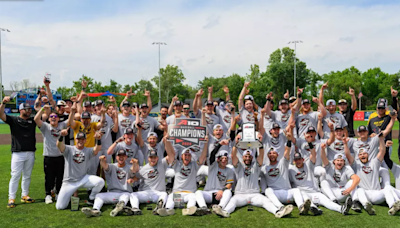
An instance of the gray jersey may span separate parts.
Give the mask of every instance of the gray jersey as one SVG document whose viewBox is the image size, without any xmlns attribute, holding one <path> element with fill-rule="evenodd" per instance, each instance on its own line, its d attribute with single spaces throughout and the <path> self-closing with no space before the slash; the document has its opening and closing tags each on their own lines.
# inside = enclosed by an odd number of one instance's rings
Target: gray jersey
<svg viewBox="0 0 400 228">
<path fill-rule="evenodd" d="M 142 191 L 152 190 L 155 191 L 166 191 L 165 180 L 165 174 L 168 167 L 168 163 L 165 157 L 161 159 L 160 156 L 158 162 L 156 166 L 152 166 L 149 164 L 144 165 L 146 166 L 141 167 L 139 171 L 136 175 L 140 180 L 140 185 L 139 190 Z"/>
<path fill-rule="evenodd" d="M 364 164 L 359 160 L 354 160 L 352 167 L 356 172 L 360 179 L 359 187 L 360 187 L 366 190 L 380 190 L 381 188 L 379 180 L 379 169 L 382 163 L 381 161 L 380 161 L 376 158 L 375 158 Z"/>
<path fill-rule="evenodd" d="M 216 114 L 219 118 L 219 122 L 223 127 L 224 132 L 228 132 L 229 128 L 230 130 L 231 120 L 231 113 L 229 113 L 226 109 L 222 109 L 218 107 L 216 109 Z M 234 116 L 236 116 L 236 113 L 234 113 Z"/>
<path fill-rule="evenodd" d="M 108 164 L 108 170 L 104 170 L 107 183 L 107 188 L 109 192 L 132 192 L 132 188 L 130 184 L 126 181 L 132 176 L 132 172 L 131 172 L 129 163 L 126 163 L 124 167 L 118 167 L 118 166 L 117 162 L 113 164 Z M 130 160 L 126 160 L 127 162 Z"/>
<path fill-rule="evenodd" d="M 164 143 L 163 141 L 159 141 L 161 142 L 157 143 L 155 147 L 151 147 L 149 143 L 145 142 L 144 145 L 140 149 L 142 153 L 146 164 L 148 163 L 148 155 L 149 151 L 153 150 L 156 151 L 158 157 L 161 159 L 164 157 L 165 148 Z"/>
<path fill-rule="evenodd" d="M 118 129 L 118 133 L 117 137 L 122 137 L 124 134 L 125 129 L 132 126 L 136 119 L 136 117 L 130 114 L 126 118 L 123 114 L 119 114 L 118 117 L 118 125 L 119 123 Z"/>
<path fill-rule="evenodd" d="M 199 166 L 198 162 L 192 159 L 192 161 L 187 165 L 189 166 L 185 166 L 182 161 L 179 161 L 175 160 L 175 164 L 173 166 L 175 173 L 175 179 L 173 188 L 173 192 L 188 191 L 194 193 L 196 192 L 197 188 L 196 178 L 197 172 L 200 166 Z"/>
<path fill-rule="evenodd" d="M 214 164 L 209 165 L 208 172 L 208 176 L 206 184 L 204 188 L 204 191 L 223 190 L 224 187 L 228 184 L 233 184 L 234 180 L 234 175 L 235 175 L 233 170 L 227 167 L 223 169 L 219 168 L 218 162 L 216 160 L 212 163 Z"/>
<path fill-rule="evenodd" d="M 311 154 L 311 151 L 308 143 L 305 139 L 297 138 L 296 141 L 296 146 L 298 147 L 299 151 L 304 159 L 307 160 L 308 160 Z M 321 143 L 326 143 L 326 140 L 319 140 L 317 139 L 313 142 L 312 143 L 316 152 L 316 159 L 315 166 L 322 166 L 321 151 L 321 146 L 320 148 Z"/>
<path fill-rule="evenodd" d="M 347 182 L 351 179 L 351 177 L 354 173 L 353 169 L 350 166 L 346 165 L 340 170 L 337 170 L 332 162 L 329 162 L 327 166 L 325 166 L 326 172 L 326 178 L 329 183 L 331 187 L 337 187 L 341 188 L 345 186 Z"/>
<path fill-rule="evenodd" d="M 395 163 L 393 163 L 392 170 L 391 168 L 394 177 L 395 179 L 395 187 L 396 189 L 400 189 L 400 165 L 399 165 Z"/>
<path fill-rule="evenodd" d="M 304 161 L 304 166 L 301 168 L 299 168 L 294 165 L 290 165 L 289 168 L 289 177 L 291 185 L 294 188 L 298 188 L 303 191 L 306 192 L 312 193 L 314 192 L 318 192 L 316 185 L 315 187 L 314 176 L 314 172 L 315 165 L 310 161 L 312 160 L 308 160 Z"/>
<path fill-rule="evenodd" d="M 285 113 L 283 113 L 279 110 L 275 111 L 271 111 L 271 119 L 272 119 L 282 128 L 280 129 L 285 129 L 287 127 L 289 119 L 290 119 L 291 114 L 291 110 L 289 110 Z"/>
<path fill-rule="evenodd" d="M 318 120 L 318 116 L 319 112 L 315 112 L 313 111 L 306 114 L 298 114 L 298 116 L 296 118 L 296 125 L 298 138 L 299 137 L 304 139 L 304 134 L 306 133 L 307 129 L 309 126 L 313 126 L 316 130 L 317 128 Z"/>
<path fill-rule="evenodd" d="M 143 141 L 146 142 L 147 140 L 148 135 L 150 132 L 154 132 L 160 125 L 160 123 L 155 119 L 153 117 L 147 116 L 146 118 L 140 117 L 140 121 L 144 123 L 142 123 L 142 128 L 141 132 Z M 135 129 L 134 122 L 131 127 L 134 129 Z"/>
<path fill-rule="evenodd" d="M 220 124 L 220 120 L 218 116 L 214 114 L 207 114 L 206 112 L 205 117 L 205 118 L 207 125 L 207 130 L 210 136 L 211 134 L 212 136 L 213 131 L 213 127 L 218 124 Z M 199 110 L 200 115 L 202 114 L 201 110 Z"/>
<path fill-rule="evenodd" d="M 228 136 L 225 134 L 224 133 L 220 139 L 218 139 L 213 136 L 209 136 L 208 147 L 208 156 L 210 156 L 211 152 L 212 152 L 216 145 L 218 145 L 220 141 L 227 139 L 228 139 Z M 231 150 L 230 143 L 227 145 L 222 145 L 219 150 L 219 151 L 226 150 L 230 155 Z"/>
<path fill-rule="evenodd" d="M 103 128 L 100 129 L 104 132 L 104 134 L 101 139 L 102 146 L 102 150 L 107 150 L 112 144 L 112 138 L 111 134 L 114 123 L 112 118 L 106 114 L 105 117 L 106 120 L 105 121 Z M 91 117 L 91 121 L 94 122 L 100 122 L 101 120 L 101 116 L 94 114 Z"/>
<path fill-rule="evenodd" d="M 337 113 L 331 114 L 328 112 L 326 116 L 323 119 L 322 124 L 323 122 L 323 127 L 324 137 L 328 137 L 329 138 L 331 132 L 329 126 L 328 128 L 328 124 L 330 121 L 333 125 L 335 129 L 336 126 L 339 126 L 343 128 L 347 127 L 348 125 L 342 114 Z"/>
<path fill-rule="evenodd" d="M 63 154 L 65 160 L 64 173 L 63 181 L 76 182 L 81 180 L 87 173 L 90 163 L 90 159 L 94 157 L 94 153 L 93 148 L 85 148 L 81 150 L 78 149 L 74 146 L 72 146 L 66 145 Z"/>
<path fill-rule="evenodd" d="M 240 113 L 241 120 L 243 124 L 248 123 L 255 123 L 254 114 L 254 112 L 251 112 L 251 113 L 244 108 L 244 104 L 243 106 L 239 111 L 239 115 Z M 261 115 L 258 115 L 257 117 L 259 121 Z M 265 119 L 264 121 L 264 126 L 265 124 Z M 259 109 L 258 111 L 260 111 L 260 107 Z M 261 112 L 257 112 L 259 113 Z"/>
<path fill-rule="evenodd" d="M 327 147 L 327 157 L 329 161 L 333 161 L 335 155 L 338 154 L 345 154 L 343 141 L 341 140 L 335 139 L 335 140 L 332 144 Z M 349 140 L 349 141 L 347 144 L 349 148 L 351 148 L 353 144 L 354 140 L 353 138 L 353 140 Z"/>
<path fill-rule="evenodd" d="M 130 145 L 126 144 L 123 140 L 123 142 L 118 143 L 115 148 L 113 154 L 117 153 L 118 151 L 122 149 L 125 150 L 127 157 L 127 161 L 130 161 L 132 157 L 133 158 L 137 159 L 139 161 L 139 165 L 142 166 L 143 164 L 144 158 L 142 153 L 136 143 L 132 142 Z"/>
<path fill-rule="evenodd" d="M 189 116 L 184 116 L 183 112 L 180 117 L 176 117 L 174 113 L 173 115 L 167 117 L 166 121 L 167 125 L 175 124 L 175 119 L 185 119 L 185 118 L 189 119 L 191 117 Z"/>
<path fill-rule="evenodd" d="M 260 175 L 261 169 L 261 167 L 256 160 L 254 161 L 248 166 L 243 162 L 242 156 L 238 153 L 237 155 L 238 159 L 238 163 L 235 167 L 235 173 L 237 178 L 237 182 L 235 190 L 235 194 L 245 194 L 260 193 L 260 188 L 258 183 L 258 179 Z"/>
<path fill-rule="evenodd" d="M 273 189 L 274 190 L 287 190 L 291 188 L 289 178 L 289 160 L 287 160 L 284 157 L 280 160 L 274 165 L 264 165 L 262 168 L 262 172 L 263 172 L 266 179 L 266 182 L 268 187 Z"/>
<path fill-rule="evenodd" d="M 351 150 L 354 154 L 354 158 L 357 159 L 358 159 L 358 154 L 361 149 L 364 149 L 369 155 L 369 160 L 371 160 L 376 157 L 379 152 L 379 136 L 375 136 L 371 138 L 369 136 L 367 140 L 368 141 L 362 141 L 359 139 L 353 139 L 354 141 L 352 145 Z"/>
<path fill-rule="evenodd" d="M 263 125 L 266 132 L 269 132 L 272 128 L 273 122 L 274 124 L 275 120 L 272 114 L 271 116 L 266 114 L 264 116 L 264 121 Z M 272 110 L 271 112 L 273 112 Z"/>
<path fill-rule="evenodd" d="M 263 164 L 268 165 L 269 165 L 269 161 L 270 162 L 268 157 L 267 154 L 270 150 L 272 148 L 278 153 L 278 157 L 277 159 L 278 161 L 282 159 L 284 154 L 286 144 L 287 140 L 285 134 L 284 136 L 283 132 L 279 133 L 278 137 L 277 138 L 273 137 L 269 134 L 266 131 L 263 136 L 263 147 L 265 148 L 265 152 Z"/>
<path fill-rule="evenodd" d="M 188 148 L 191 150 L 192 154 L 192 160 L 198 160 L 199 156 L 200 157 L 205 145 L 205 143 L 200 142 L 199 145 L 194 145 Z M 181 159 L 182 152 L 185 148 L 180 145 L 177 144 L 173 146 L 175 151 L 176 159 L 179 160 Z"/>
<path fill-rule="evenodd" d="M 54 157 L 56 157 L 63 156 L 56 145 L 56 143 L 60 135 L 61 131 L 62 130 L 66 128 L 66 123 L 65 121 L 63 122 L 59 122 L 57 126 L 58 127 L 52 127 L 49 123 L 45 122 L 43 122 L 41 127 L 40 128 L 40 132 L 41 130 L 44 139 L 43 144 L 44 144 L 43 149 L 43 156 Z"/>
</svg>

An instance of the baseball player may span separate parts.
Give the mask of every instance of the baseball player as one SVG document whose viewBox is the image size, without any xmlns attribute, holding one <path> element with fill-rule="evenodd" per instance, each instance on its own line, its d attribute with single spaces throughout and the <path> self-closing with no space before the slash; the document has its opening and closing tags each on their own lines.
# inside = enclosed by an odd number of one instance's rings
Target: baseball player
<svg viewBox="0 0 400 228">
<path fill-rule="evenodd" d="M 144 103 L 139 106 L 140 110 L 140 115 L 137 115 L 135 123 L 140 123 L 140 125 L 142 132 L 142 138 L 144 142 L 147 138 L 147 137 L 150 132 L 154 132 L 155 129 L 162 131 L 164 130 L 164 125 L 160 124 L 157 120 L 150 116 L 148 116 L 149 110 L 151 110 L 149 106 L 145 103 Z M 134 128 L 137 126 L 133 123 L 132 128 Z"/>
<path fill-rule="evenodd" d="M 43 142 L 44 146 L 43 151 L 44 161 L 45 183 L 45 193 L 46 191 L 45 203 L 49 204 L 53 203 L 52 194 L 51 192 L 54 186 L 56 186 L 56 192 L 59 193 L 62 183 L 64 172 L 64 158 L 56 146 L 56 142 L 61 134 L 62 130 L 66 128 L 66 122 L 59 122 L 59 118 L 58 113 L 54 111 L 50 113 L 48 118 L 50 123 L 44 122 L 40 119 L 45 109 L 49 112 L 50 107 L 46 105 L 38 111 L 34 119 L 35 123 L 39 128 L 42 133 L 44 140 Z M 65 130 L 64 136 L 68 135 L 69 130 Z"/>
<path fill-rule="evenodd" d="M 213 131 L 214 126 L 220 123 L 219 117 L 214 114 L 213 115 L 214 103 L 213 104 L 212 100 L 207 100 L 205 103 L 205 108 L 202 109 L 202 110 L 196 106 L 196 108 L 194 108 L 194 112 L 197 118 L 202 118 L 202 113 L 205 113 L 205 118 L 207 125 L 207 132 L 211 135 Z"/>
<path fill-rule="evenodd" d="M 116 153 L 122 149 L 126 150 L 127 158 L 129 161 L 132 157 L 138 160 L 141 167 L 143 165 L 144 157 L 142 153 L 135 142 L 135 136 L 132 128 L 129 127 L 124 129 L 124 135 L 116 140 L 108 149 L 107 154 L 110 155 Z M 139 136 L 140 138 L 141 134 L 140 128 L 138 131 L 138 138 Z"/>
<path fill-rule="evenodd" d="M 304 199 L 311 199 L 312 204 L 310 208 L 311 212 L 315 215 L 319 215 L 323 213 L 314 205 L 316 204 L 321 205 L 325 207 L 330 210 L 338 212 L 344 215 L 347 215 L 352 203 L 351 197 L 347 197 L 345 203 L 341 206 L 335 203 L 329 199 L 323 194 L 319 192 L 316 186 L 314 179 L 314 172 L 316 160 L 316 150 L 311 142 L 309 144 L 310 151 L 311 153 L 309 159 L 305 160 L 300 153 L 296 152 L 294 155 L 294 161 L 295 165 L 289 165 L 289 177 L 291 184 L 292 188 L 298 188 L 301 190 Z M 310 134 L 306 134 L 306 140 L 310 142 Z"/>
<path fill-rule="evenodd" d="M 354 115 L 356 111 L 357 107 L 357 101 L 355 95 L 354 89 L 353 89 L 349 87 L 349 91 L 347 92 L 351 97 L 351 105 L 352 106 L 348 107 L 347 100 L 343 99 L 341 99 L 338 101 L 339 113 L 342 114 L 346 121 L 348 125 L 347 129 L 348 133 L 348 137 L 353 137 L 355 136 L 354 129 Z"/>
<path fill-rule="evenodd" d="M 196 203 L 196 198 L 195 193 L 197 189 L 196 178 L 197 172 L 199 168 L 203 163 L 207 156 L 207 147 L 203 147 L 202 155 L 196 160 L 192 159 L 192 153 L 190 149 L 185 149 L 182 153 L 181 160 L 175 160 L 172 166 L 175 172 L 175 179 L 172 193 L 169 194 L 168 197 L 165 211 L 157 211 L 164 216 L 165 214 L 170 215 L 174 214 L 174 202 L 173 198 L 174 194 L 180 194 L 183 202 L 187 204 L 187 208 L 182 210 L 182 215 L 191 215 L 195 214 L 197 210 Z"/>
<path fill-rule="evenodd" d="M 278 159 L 278 152 L 271 148 L 267 154 L 269 161 L 269 165 L 263 165 L 262 169 L 263 175 L 266 180 L 268 187 L 265 191 L 266 197 L 272 201 L 274 205 L 280 208 L 284 205 L 281 203 L 295 202 L 299 209 L 299 214 L 304 215 L 308 214 L 309 208 L 311 204 L 310 199 L 303 200 L 303 196 L 299 188 L 291 188 L 289 178 L 289 168 L 291 145 L 292 147 L 291 139 L 292 135 L 291 132 L 287 132 L 287 140 L 285 148 L 283 157 L 280 159 Z"/>
<path fill-rule="evenodd" d="M 375 215 L 375 211 L 372 206 L 372 204 L 382 204 L 385 200 L 390 209 L 389 208 L 388 215 L 394 215 L 400 208 L 400 203 L 399 198 L 395 192 L 392 186 L 385 186 L 382 190 L 379 180 L 379 169 L 382 163 L 384 156 L 386 152 L 386 148 L 383 135 L 381 133 L 379 136 L 380 143 L 379 146 L 379 152 L 376 157 L 370 160 L 369 157 L 369 151 L 362 149 L 358 152 L 358 159 L 354 159 L 354 158 L 346 149 L 346 156 L 348 160 L 350 165 L 352 165 L 356 173 L 360 178 L 360 182 L 359 187 L 356 192 L 358 198 L 362 205 L 369 215 Z M 396 119 L 396 116 L 391 117 Z"/>
<path fill-rule="evenodd" d="M 395 188 L 394 190 L 398 197 L 400 198 L 400 165 L 399 165 L 395 163 L 390 159 L 389 150 L 390 148 L 393 144 L 393 142 L 388 140 L 386 143 L 386 152 L 384 158 L 385 162 L 387 165 L 389 169 L 391 169 L 392 172 L 395 179 Z"/>
<path fill-rule="evenodd" d="M 218 202 L 218 204 L 213 205 L 213 212 L 217 214 L 221 212 L 225 207 L 233 195 L 231 191 L 234 180 L 234 171 L 227 167 L 229 156 L 228 151 L 220 150 L 221 145 L 220 143 L 218 147 L 217 145 L 210 154 L 208 161 L 208 179 L 206 184 L 204 190 L 197 190 L 195 194 L 197 203 L 202 210 L 202 211 L 206 211 L 207 206 L 206 203 Z"/>
<path fill-rule="evenodd" d="M 118 116 L 118 129 L 119 131 L 117 135 L 118 138 L 123 136 L 124 134 L 125 129 L 129 127 L 132 127 L 132 125 L 135 121 L 136 120 L 136 116 L 132 115 L 131 112 L 133 110 L 129 101 L 125 100 L 121 102 L 121 112 Z M 134 106 L 135 109 L 137 109 L 137 106 Z"/>
<path fill-rule="evenodd" d="M 324 167 L 326 171 L 326 180 L 321 180 L 321 191 L 331 200 L 336 203 L 343 203 L 346 199 L 349 194 L 355 201 L 354 195 L 357 187 L 360 181 L 360 178 L 354 172 L 352 168 L 348 165 L 346 165 L 345 154 L 336 154 L 332 162 L 329 161 L 326 155 L 326 144 L 322 142 L 321 147 L 321 157 Z M 344 144 L 344 150 L 350 150 L 347 144 L 347 140 L 343 140 Z"/>
<path fill-rule="evenodd" d="M 130 167 L 126 162 L 127 158 L 128 158 L 125 150 L 121 149 L 116 154 L 116 163 L 107 163 L 107 157 L 104 155 L 100 156 L 100 164 L 103 169 L 105 173 L 106 177 L 108 192 L 98 193 L 95 198 L 93 208 L 85 207 L 80 210 L 88 217 L 96 217 L 101 215 L 101 207 L 105 204 L 116 204 L 116 207 L 111 211 L 110 216 L 114 217 L 124 210 L 129 215 L 136 214 L 134 215 L 140 214 L 139 211 L 125 207 L 129 200 L 132 189 L 131 185 L 128 181 L 132 175 L 133 172 L 137 172 L 138 168 L 137 162 Z"/>
<path fill-rule="evenodd" d="M 175 124 L 175 119 L 186 118 L 190 118 L 189 112 L 190 110 L 190 108 L 188 104 L 183 104 L 181 100 L 180 102 L 178 99 L 178 97 L 174 97 L 168 110 L 170 116 L 167 117 L 166 121 L 167 125 Z M 172 113 L 172 109 L 175 111 L 173 115 Z M 182 111 L 183 109 L 183 113 Z"/>
<path fill-rule="evenodd" d="M 310 100 L 304 98 L 301 102 L 300 115 L 299 113 L 295 119 L 296 121 L 296 125 L 297 133 L 298 137 L 304 139 L 304 135 L 307 131 L 308 127 L 312 126 L 312 127 L 316 128 L 318 123 L 318 112 L 313 111 L 311 107 Z M 322 103 L 315 97 L 313 97 L 312 100 L 315 103 L 317 103 L 319 108 L 320 108 L 322 116 L 323 117 L 327 114 L 326 110 Z"/>
<path fill-rule="evenodd" d="M 139 191 L 137 192 L 133 192 L 130 197 L 131 207 L 132 205 L 133 210 L 139 210 L 139 203 L 147 203 L 152 202 L 157 204 L 156 208 L 153 210 L 153 214 L 156 215 L 167 216 L 169 212 L 171 213 L 172 211 L 167 211 L 164 207 L 167 201 L 167 196 L 165 182 L 165 176 L 168 166 L 172 164 L 175 159 L 175 156 L 173 148 L 171 144 L 167 139 L 169 135 L 165 135 L 162 140 L 166 148 L 167 156 L 163 158 L 158 155 L 157 151 L 152 150 L 147 153 L 148 160 L 149 162 L 138 171 L 132 181 L 140 180 Z"/>
<path fill-rule="evenodd" d="M 26 103 L 21 103 L 19 107 L 20 115 L 16 116 L 6 115 L 4 111 L 6 103 L 10 102 L 10 97 L 6 96 L 3 99 L 0 109 L 0 117 L 4 122 L 10 126 L 12 141 L 11 149 L 12 153 L 11 160 L 11 178 L 9 184 L 9 199 L 7 208 L 15 208 L 15 200 L 20 178 L 22 172 L 22 178 L 21 187 L 22 191 L 21 202 L 26 203 L 34 203 L 33 199 L 29 197 L 29 187 L 35 158 L 36 144 L 36 139 L 35 134 L 36 124 L 31 116 L 32 110 L 31 106 Z"/>
<path fill-rule="evenodd" d="M 294 206 L 290 205 L 278 208 L 266 197 L 260 193 L 260 187 L 259 189 L 258 179 L 260 175 L 264 153 L 263 147 L 259 147 L 259 153 L 254 162 L 253 160 L 254 152 L 250 150 L 245 150 L 242 156 L 238 155 L 237 152 L 236 146 L 234 146 L 232 152 L 232 163 L 235 168 L 235 173 L 237 177 L 237 182 L 235 190 L 235 194 L 224 209 L 225 210 L 216 210 L 217 215 L 227 218 L 234 211 L 236 207 L 242 207 L 249 204 L 259 207 L 262 207 L 271 213 L 275 215 L 275 217 L 280 218 L 291 213 Z M 239 137 L 236 137 L 236 142 L 238 141 Z"/>
<path fill-rule="evenodd" d="M 158 143 L 158 137 L 156 133 L 154 132 L 149 132 L 147 136 L 147 139 L 145 143 L 141 138 L 138 138 L 138 143 L 139 147 L 143 154 L 145 161 L 146 165 L 148 162 L 148 154 L 150 151 L 154 151 L 157 153 L 158 157 L 162 158 L 164 157 L 164 153 L 166 150 L 167 145 L 165 144 L 164 140 L 163 140 Z"/>
<path fill-rule="evenodd" d="M 85 147 L 86 141 L 86 134 L 82 132 L 76 133 L 75 142 L 76 140 L 75 146 L 69 146 L 64 144 L 62 135 L 57 142 L 57 146 L 63 155 L 65 160 L 65 164 L 63 182 L 58 197 L 56 205 L 57 210 L 61 210 L 67 207 L 71 197 L 75 191 L 82 187 L 85 188 L 92 188 L 91 193 L 89 196 L 89 202 L 93 203 L 94 200 L 97 193 L 99 193 L 104 186 L 104 180 L 98 176 L 92 175 L 88 175 L 87 172 L 91 159 L 96 156 L 101 149 L 101 133 L 96 133 L 96 145 L 92 148 Z"/>
<path fill-rule="evenodd" d="M 253 96 L 249 95 L 244 95 L 249 92 L 248 86 L 250 85 L 251 81 L 249 82 L 245 82 L 243 87 L 239 96 L 239 102 L 238 106 L 239 110 L 239 113 L 241 117 L 242 123 L 255 123 L 255 119 L 254 110 L 260 111 L 260 107 L 255 104 Z"/>
</svg>

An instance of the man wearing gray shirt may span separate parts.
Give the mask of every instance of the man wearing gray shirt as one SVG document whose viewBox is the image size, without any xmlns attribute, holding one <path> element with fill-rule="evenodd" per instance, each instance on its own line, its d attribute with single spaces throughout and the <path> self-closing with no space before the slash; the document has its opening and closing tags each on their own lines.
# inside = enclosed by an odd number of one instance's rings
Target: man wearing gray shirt
<svg viewBox="0 0 400 228">
<path fill-rule="evenodd" d="M 142 152 L 139 149 L 136 143 L 135 142 L 135 136 L 132 128 L 129 127 L 124 130 L 124 135 L 116 140 L 108 149 L 107 154 L 110 155 L 116 153 L 122 149 L 126 151 L 128 161 L 132 158 L 138 159 L 140 166 L 143 166 L 143 162 L 144 160 Z M 138 132 L 138 137 L 142 136 L 141 135 L 140 129 Z"/>
<path fill-rule="evenodd" d="M 97 193 L 99 193 L 104 186 L 104 180 L 98 176 L 92 175 L 87 175 L 87 171 L 91 160 L 101 149 L 101 133 L 97 132 L 95 133 L 96 141 L 96 145 L 92 148 L 87 148 L 84 146 L 86 141 L 86 134 L 82 132 L 76 134 L 76 146 L 65 146 L 62 135 L 57 142 L 57 146 L 64 157 L 65 161 L 64 176 L 62 185 L 58 197 L 56 205 L 57 210 L 61 210 L 67 207 L 71 197 L 75 191 L 82 187 L 92 189 L 88 202 L 92 203 L 94 200 Z"/>
<path fill-rule="evenodd" d="M 63 129 L 67 128 L 66 127 L 66 122 L 59 122 L 59 117 L 57 112 L 51 112 L 48 119 L 49 123 L 41 121 L 42 114 L 46 108 L 49 112 L 49 108 L 50 107 L 46 106 L 38 111 L 34 119 L 34 120 L 42 133 L 44 140 L 43 142 L 44 146 L 43 151 L 44 161 L 45 183 L 45 190 L 46 194 L 45 203 L 49 204 L 53 203 L 52 195 L 51 192 L 55 185 L 56 188 L 56 192 L 59 193 L 61 188 L 64 172 L 64 158 L 56 146 L 57 140 L 64 130 L 63 136 L 68 135 L 68 131 Z"/>
<path fill-rule="evenodd" d="M 142 138 L 144 142 L 146 140 L 149 133 L 155 131 L 155 129 L 162 131 L 164 130 L 164 126 L 160 124 L 157 120 L 152 117 L 148 116 L 149 108 L 147 104 L 144 103 L 140 105 L 140 116 L 137 116 L 136 119 L 135 123 L 130 127 L 135 128 L 136 128 L 136 123 L 139 123 L 138 127 L 141 127 L 142 129 Z"/>
</svg>

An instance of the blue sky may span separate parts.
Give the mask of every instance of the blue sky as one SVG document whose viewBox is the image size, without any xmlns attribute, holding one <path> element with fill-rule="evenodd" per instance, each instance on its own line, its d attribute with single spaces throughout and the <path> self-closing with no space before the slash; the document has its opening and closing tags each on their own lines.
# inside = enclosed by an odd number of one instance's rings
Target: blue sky
<svg viewBox="0 0 400 228">
<path fill-rule="evenodd" d="M 347 1 L 343 0 L 335 1 L 302 0 L 290 1 L 255 0 L 251 1 L 218 1 L 212 0 L 200 1 L 178 0 L 165 1 L 93 0 L 46 0 L 42 1 L 0 1 L 0 27 L 11 29 L 11 33 L 2 34 L 3 85 L 7 88 L 12 81 L 28 78 L 39 83 L 45 72 L 51 72 L 53 76 L 53 86 L 72 86 L 71 81 L 78 79 L 83 73 L 105 83 L 112 78 L 123 84 L 132 84 L 142 79 L 150 79 L 157 73 L 158 61 L 158 48 L 150 44 L 154 41 L 163 41 L 169 45 L 162 47 L 161 60 L 162 67 L 168 64 L 179 65 L 186 77 L 186 83 L 195 86 L 200 78 L 207 76 L 214 76 L 218 77 L 235 73 L 245 75 L 252 64 L 258 64 L 263 70 L 267 66 L 269 55 L 278 48 L 286 47 L 289 40 L 301 40 L 305 42 L 297 47 L 298 57 L 307 63 L 308 67 L 321 74 L 347 68 L 353 65 L 363 71 L 376 66 L 389 73 L 397 73 L 400 69 L 400 43 L 396 42 L 400 39 L 400 5 L 394 1 L 379 1 L 363 0 Z"/>
</svg>

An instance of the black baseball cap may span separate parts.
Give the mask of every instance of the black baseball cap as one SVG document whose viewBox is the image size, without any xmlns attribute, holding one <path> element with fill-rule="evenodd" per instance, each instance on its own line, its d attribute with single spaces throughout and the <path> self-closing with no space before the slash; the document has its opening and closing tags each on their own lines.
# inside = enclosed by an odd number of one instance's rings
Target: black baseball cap
<svg viewBox="0 0 400 228">
<path fill-rule="evenodd" d="M 182 101 L 177 100 L 177 101 L 174 102 L 174 106 L 183 106 L 183 105 Z"/>
<path fill-rule="evenodd" d="M 298 159 L 302 159 L 302 155 L 298 152 L 297 152 L 295 153 L 294 154 L 294 160 Z"/>
<path fill-rule="evenodd" d="M 307 99 L 303 99 L 305 100 L 302 100 L 302 104 L 309 103 L 311 102 Z"/>
<path fill-rule="evenodd" d="M 85 138 L 86 140 L 86 134 L 83 132 L 78 132 L 76 135 L 76 139 L 78 139 Z"/>
<path fill-rule="evenodd" d="M 357 132 L 363 131 L 367 131 L 367 127 L 363 125 L 362 125 L 357 128 Z"/>
<path fill-rule="evenodd" d="M 154 149 L 150 149 L 148 154 L 148 158 L 149 157 L 153 156 L 158 157 L 157 153 Z"/>
<path fill-rule="evenodd" d="M 309 126 L 307 129 L 307 133 L 311 132 L 312 131 L 316 132 L 316 130 L 313 126 Z"/>
<path fill-rule="evenodd" d="M 96 100 L 95 102 L 95 106 L 104 104 L 105 103 L 101 100 Z"/>
<path fill-rule="evenodd" d="M 124 149 L 120 149 L 116 154 L 116 156 L 125 155 L 127 155 L 125 150 Z"/>
<path fill-rule="evenodd" d="M 293 96 L 289 98 L 289 103 L 294 103 L 292 102 L 296 101 L 297 98 Z"/>
<path fill-rule="evenodd" d="M 124 101 L 122 104 L 122 106 L 125 106 L 130 107 L 131 105 L 129 101 Z"/>
<path fill-rule="evenodd" d="M 208 105 L 214 105 L 213 101 L 211 100 L 207 100 L 205 103 L 206 107 Z"/>
<path fill-rule="evenodd" d="M 338 104 L 347 104 L 347 100 L 343 99 L 340 99 L 338 102 Z"/>
<path fill-rule="evenodd" d="M 84 101 L 83 103 L 83 107 L 86 107 L 91 106 L 91 102 L 89 101 Z"/>
<path fill-rule="evenodd" d="M 132 102 L 132 107 L 138 107 L 138 103 L 136 102 Z"/>
<path fill-rule="evenodd" d="M 91 118 L 91 114 L 88 112 L 86 111 L 81 114 L 81 119 L 90 119 Z"/>
<path fill-rule="evenodd" d="M 129 127 L 124 130 L 124 134 L 127 134 L 134 133 L 133 129 Z"/>
<path fill-rule="evenodd" d="M 343 127 L 339 126 L 341 125 L 336 125 L 334 129 L 334 130 L 338 130 L 339 129 L 343 130 Z"/>
<path fill-rule="evenodd" d="M 148 105 L 146 103 L 142 103 L 139 108 L 141 109 L 144 108 L 148 108 Z"/>
<path fill-rule="evenodd" d="M 288 101 L 285 99 L 283 99 L 279 101 L 279 105 L 286 104 L 288 104 Z"/>
<path fill-rule="evenodd" d="M 277 128 L 281 128 L 279 124 L 275 123 L 273 123 L 271 129 Z"/>
</svg>

